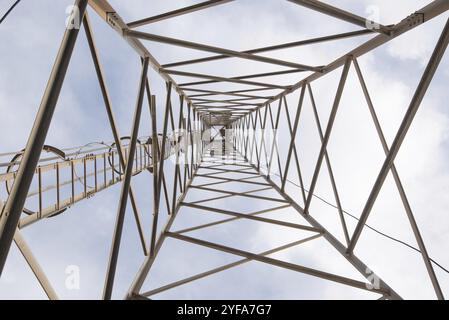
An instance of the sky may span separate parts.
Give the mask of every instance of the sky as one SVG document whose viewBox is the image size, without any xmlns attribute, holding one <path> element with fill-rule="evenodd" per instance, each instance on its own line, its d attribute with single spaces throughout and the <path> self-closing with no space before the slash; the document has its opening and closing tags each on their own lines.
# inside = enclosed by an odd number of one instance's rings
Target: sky
<svg viewBox="0 0 449 320">
<path fill-rule="evenodd" d="M 73 1 L 23 0 L 0 27 L 0 153 L 21 150 L 25 145 L 63 34 L 67 8 Z M 73 207 L 60 216 L 40 222 L 23 230 L 23 234 L 62 299 L 97 299 L 101 297 L 120 190 L 117 185 Z M 430 255 L 444 266 L 449 267 L 449 221 L 446 215 L 449 204 L 449 171 L 447 167 L 449 115 L 446 106 L 449 96 L 447 88 L 449 59 L 446 53 L 395 162 Z M 242 50 L 355 30 L 354 26 L 284 1 L 270 0 L 239 0 L 228 4 L 139 28 L 138 30 L 238 50 Z M 442 29 L 449 15 L 446 13 L 360 58 L 359 62 L 388 143 L 392 141 Z M 373 125 L 355 71 L 351 68 L 328 148 L 343 208 L 359 217 L 384 159 L 384 154 Z M 155 296 L 164 299 L 228 298 L 241 299 L 366 299 L 378 297 L 367 292 L 257 262 L 252 262 L 227 271 Z M 113 140 L 85 36 L 81 30 L 46 142 L 59 148 Z M 420 255 L 365 228 L 354 253 L 403 297 L 410 299 L 433 299 L 435 295 Z M 130 133 L 140 73 L 140 61 L 134 51 L 89 8 L 93 29 L 120 133 L 124 136 Z M 145 291 L 240 258 L 168 238 L 143 288 Z M 192 236 L 254 252 L 264 251 L 305 236 L 304 232 L 251 221 L 238 221 L 196 232 Z M 368 220 L 369 225 L 415 246 L 415 241 L 393 180 L 389 175 Z M 357 279 L 364 279 L 324 239 L 318 239 L 277 254 L 272 257 Z M 13 244 L 0 284 L 0 299 L 46 299 L 44 294 L 16 247 Z M 122 299 L 143 260 L 132 211 L 128 206 L 113 298 Z M 409 1 L 365 0 L 361 1 L 331 0 L 325 2 L 365 16 L 374 14 L 383 25 L 394 24 L 431 1 L 425 0 Z M 325 65 L 373 36 L 369 35 L 345 40 L 271 52 L 263 55 L 310 65 Z M 309 187 L 319 149 L 319 140 L 309 99 L 306 95 L 295 140 L 305 185 Z M 200 1 L 170 1 L 110 0 L 111 4 L 127 22 L 193 4 Z M 271 65 L 236 59 L 182 67 L 178 69 L 227 76 L 267 72 L 279 69 Z M 341 73 L 341 68 L 311 84 L 323 128 L 326 123 Z M 132 178 L 148 238 L 151 230 L 152 177 L 148 172 Z M 145 42 L 147 48 L 161 64 L 210 55 L 198 51 L 150 42 Z M 336 210 L 314 199 L 310 209 L 311 214 L 339 239 L 343 240 Z M 172 230 L 224 218 L 217 214 L 182 208 Z M 246 213 L 266 208 L 266 203 L 235 197 L 217 202 L 213 206 Z M 152 92 L 157 96 L 158 128 L 162 127 L 165 85 L 158 74 L 149 70 Z M 315 193 L 334 203 L 328 174 L 323 165 Z M 72 291 L 66 287 L 66 268 L 71 265 L 79 266 L 81 288 Z M 302 224 L 300 216 L 291 208 L 261 215 Z M 283 160 L 290 140 L 286 119 L 282 117 L 279 135 L 281 154 Z M 261 78 L 253 80 L 289 84 L 298 82 L 306 74 L 293 74 L 270 79 Z M 145 104 L 139 134 L 144 137 L 150 134 L 150 118 Z M 445 295 L 449 295 L 449 275 L 434 267 Z M 287 96 L 288 108 L 293 115 L 300 95 L 298 91 Z M 191 190 L 185 201 L 194 201 L 215 194 Z M 298 188 L 289 183 L 286 188 L 289 195 L 303 205 Z M 219 188 L 241 192 L 249 187 L 230 183 Z M 237 86 L 233 84 L 207 85 L 229 91 Z M 14 1 L 0 0 L 0 14 Z M 159 228 L 164 225 L 167 215 L 163 204 Z M 193 80 L 187 77 L 173 76 L 177 83 Z M 289 178 L 295 183 L 298 179 L 292 165 Z M 354 231 L 355 221 L 347 218 L 349 229 Z M 197 178 L 194 183 L 207 183 L 211 179 Z M 0 186 L 0 199 L 5 200 L 4 186 Z M 173 172 L 173 166 L 169 161 L 165 172 Z M 175 119 L 179 108 L 177 100 L 174 104 Z M 264 195 L 276 196 L 272 191 Z"/>
</svg>

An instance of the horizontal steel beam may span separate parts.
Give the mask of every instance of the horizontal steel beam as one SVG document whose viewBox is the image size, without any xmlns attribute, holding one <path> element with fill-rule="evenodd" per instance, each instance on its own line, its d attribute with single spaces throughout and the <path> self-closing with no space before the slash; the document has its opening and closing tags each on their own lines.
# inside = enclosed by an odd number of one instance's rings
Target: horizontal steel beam
<svg viewBox="0 0 449 320">
<path fill-rule="evenodd" d="M 238 217 L 234 216 L 234 217 L 216 221 L 192 227 L 186 228 L 181 230 L 177 230 L 176 232 L 182 234 L 180 233 L 185 233 L 197 230 L 206 228 L 211 226 L 215 226 L 221 224 L 234 221 L 243 219 L 242 217 Z M 283 205 L 279 206 L 267 209 L 260 210 L 247 214 L 250 216 L 254 216 L 263 214 L 269 212 L 273 212 L 275 211 L 284 209 L 288 207 L 290 205 Z M 230 197 L 229 195 L 228 195 L 224 196 L 223 196 L 219 198 Z"/>
<path fill-rule="evenodd" d="M 258 108 L 275 101 L 292 92 L 300 88 L 305 83 L 311 83 L 316 80 L 344 65 L 348 55 L 357 58 L 385 44 L 399 36 L 417 27 L 426 21 L 426 22 L 449 10 L 449 1 L 445 0 L 434 0 L 434 1 L 414 13 L 410 15 L 394 26 L 392 28 L 392 34 L 388 36 L 384 34 L 379 34 L 375 37 L 369 40 L 325 66 L 323 72 L 316 72 L 305 78 L 294 85 L 290 88 L 278 94 L 264 103 Z"/>
<path fill-rule="evenodd" d="M 200 111 L 215 111 L 213 110 L 220 111 L 227 111 L 231 110 L 232 112 L 236 111 L 240 111 L 245 113 L 246 114 L 252 111 L 253 109 L 235 108 L 228 107 L 212 106 L 197 106 L 197 110 Z M 220 110 L 217 110 L 218 109 Z"/>
<path fill-rule="evenodd" d="M 244 257 L 253 260 L 276 266 L 286 269 L 306 274 L 328 280 L 365 290 L 381 294 L 389 294 L 383 289 L 379 289 L 375 288 L 368 283 L 363 282 L 333 274 L 291 263 L 252 253 L 218 244 L 195 238 L 171 232 L 166 232 L 165 235 L 172 238 L 206 247 L 220 251 Z"/>
<path fill-rule="evenodd" d="M 311 225 L 317 228 L 321 228 L 325 231 L 323 236 L 328 242 L 332 246 L 349 262 L 365 277 L 370 281 L 378 280 L 381 288 L 386 291 L 389 298 L 393 299 L 402 300 L 401 296 L 398 294 L 386 283 L 377 275 L 373 272 L 367 273 L 367 270 L 370 270 L 367 265 L 362 262 L 358 257 L 352 254 L 351 255 L 347 254 L 345 246 L 336 238 L 332 234 L 326 230 L 324 226 L 322 225 L 310 215 L 304 213 L 303 208 L 293 199 L 286 193 L 272 180 L 268 177 L 264 175 L 260 176 L 275 190 L 285 199 L 290 202 L 292 207 Z M 257 171 L 257 167 L 253 164 L 250 165 Z"/>
<path fill-rule="evenodd" d="M 152 41 L 157 42 L 203 51 L 224 54 L 234 57 L 238 58 L 267 63 L 289 67 L 299 69 L 310 71 L 321 71 L 321 68 L 304 65 L 271 58 L 249 54 L 232 50 L 192 42 L 148 33 L 131 30 L 127 29 L 122 31 L 126 37 Z"/>
<path fill-rule="evenodd" d="M 153 255 L 146 257 L 138 272 L 131 285 L 129 289 L 126 297 L 130 299 L 139 294 L 142 286 L 154 262 L 156 257 L 162 246 L 166 238 L 165 232 L 169 231 L 178 213 L 180 208 L 180 203 L 185 199 L 188 190 L 195 177 L 196 172 L 199 168 L 197 166 L 192 174 L 192 175 L 183 190 L 183 192 L 178 200 L 174 210 L 168 219 L 159 236 L 155 244 Z"/>
<path fill-rule="evenodd" d="M 244 214 L 222 209 L 205 206 L 186 202 L 182 202 L 180 205 L 200 210 L 214 212 L 241 218 L 263 222 L 277 225 L 309 231 L 321 233 L 324 230 L 308 226 L 282 221 L 254 216 L 248 214 Z"/>
<path fill-rule="evenodd" d="M 249 101 L 249 102 L 254 104 L 256 103 L 252 100 L 259 100 L 264 98 L 250 98 L 248 97 L 244 98 L 240 97 L 240 98 L 227 99 L 219 100 L 200 98 L 191 98 L 192 101 L 194 101 L 212 103 L 218 103 L 216 102 L 223 103 L 233 103 L 240 104 L 246 102 L 244 101 Z"/>
<path fill-rule="evenodd" d="M 144 45 L 138 39 L 130 37 L 125 37 L 124 31 L 128 29 L 128 27 L 121 17 L 109 3 L 107 0 L 89 0 L 89 4 L 100 17 L 125 40 L 137 53 L 141 58 L 149 58 L 149 64 L 153 70 L 155 70 L 166 82 L 170 82 L 173 86 L 176 91 L 179 95 L 185 96 L 186 102 L 191 104 L 190 100 L 184 92 L 178 85 L 170 76 L 159 71 L 162 68 L 158 61 L 154 58 Z"/>
<path fill-rule="evenodd" d="M 284 199 L 275 198 L 263 196 L 249 194 L 242 192 L 236 192 L 210 188 L 204 187 L 198 187 L 192 186 L 192 188 L 200 189 L 201 190 L 205 191 L 214 192 L 231 195 L 235 196 L 239 196 L 257 199 L 262 200 L 277 202 L 286 203 L 290 203 Z"/>
<path fill-rule="evenodd" d="M 204 92 L 202 93 L 190 95 L 191 100 L 192 99 L 198 97 L 204 97 L 218 95 L 230 96 L 239 97 L 243 97 L 257 99 L 264 99 L 264 100 L 272 98 L 271 96 L 264 96 L 248 95 L 244 94 L 228 93 L 218 91 L 206 90 L 199 90 L 196 92 Z M 190 90 L 193 91 L 195 90 Z"/>
<path fill-rule="evenodd" d="M 306 7 L 310 9 L 345 21 L 367 29 L 382 33 L 388 35 L 390 34 L 390 28 L 382 25 L 376 22 L 371 21 L 359 16 L 336 7 L 327 4 L 320 1 L 312 0 L 287 0 L 293 3 Z"/>
<path fill-rule="evenodd" d="M 217 94 L 238 94 L 251 92 L 264 91 L 271 91 L 278 90 L 280 89 L 262 88 L 258 88 L 246 89 L 227 91 L 220 91 L 205 89 L 189 88 L 183 87 L 184 92 L 185 91 L 202 92 L 208 93 L 210 92 L 214 92 Z M 272 98 L 274 97 L 269 97 Z"/>
<path fill-rule="evenodd" d="M 199 168 L 202 169 L 209 170 L 218 171 L 217 173 L 223 172 L 240 173 L 242 174 L 259 175 L 257 172 L 247 172 L 253 168 L 241 169 L 228 169 L 220 168 L 205 166 L 200 165 Z"/>
<path fill-rule="evenodd" d="M 212 179 L 216 179 L 228 182 L 240 182 L 250 184 L 261 185 L 268 186 L 269 184 L 261 182 L 249 181 L 248 182 L 246 178 L 236 179 L 234 179 L 221 177 L 207 176 L 202 174 L 198 174 L 195 176 L 200 177 L 202 177 Z M 251 178 L 253 178 L 252 176 Z M 257 178 L 256 176 L 255 178 Z"/>
<path fill-rule="evenodd" d="M 216 99 L 193 98 L 192 97 L 192 101 L 195 102 L 196 105 L 200 104 L 219 103 L 225 103 L 233 105 L 239 106 L 246 103 L 240 100 L 248 101 L 249 99 L 250 101 L 255 99 L 250 98 L 234 99 L 224 99 L 220 100 Z M 254 105 L 258 105 L 257 104 L 253 102 L 248 102 Z"/>
<path fill-rule="evenodd" d="M 144 296 L 149 296 L 171 289 L 191 282 L 197 280 L 201 279 L 213 274 L 230 269 L 237 266 L 253 261 L 253 260 L 248 258 L 244 258 L 235 262 L 230 263 L 210 270 L 172 283 L 141 294 Z M 318 234 L 300 240 L 265 251 L 259 254 L 261 256 L 265 256 L 294 247 L 300 244 L 319 238 L 322 235 Z"/>
<path fill-rule="evenodd" d="M 292 42 L 282 44 L 242 51 L 244 53 L 252 54 L 265 52 L 285 49 L 307 45 L 315 44 L 330 41 L 344 39 L 357 36 L 367 35 L 373 32 L 370 30 L 358 30 L 360 31 L 355 31 L 315 38 Z M 223 59 L 230 58 L 230 56 L 223 54 L 212 56 L 203 58 L 188 60 L 172 63 L 162 65 L 165 68 L 175 67 L 185 65 L 205 62 L 219 60 Z"/>
<path fill-rule="evenodd" d="M 228 79 L 246 79 L 264 77 L 289 74 L 295 73 L 304 72 L 304 70 L 294 69 L 290 70 L 286 70 L 271 72 L 262 73 L 239 76 L 231 77 Z M 185 83 L 181 83 L 178 85 L 182 86 L 199 85 L 204 84 L 208 84 L 220 82 L 219 80 L 208 80 L 206 81 L 201 81 Z"/>
<path fill-rule="evenodd" d="M 203 2 L 197 4 L 185 7 L 164 13 L 150 17 L 131 22 L 127 24 L 129 28 L 135 28 L 140 26 L 147 25 L 153 23 L 158 22 L 172 18 L 187 14 L 219 5 L 227 3 L 234 0 L 211 0 Z"/>
<path fill-rule="evenodd" d="M 224 105 L 208 105 L 208 104 L 204 102 L 199 102 L 201 103 L 194 103 L 192 104 L 196 107 L 217 107 L 224 108 L 243 107 L 257 107 L 260 105 L 253 103 L 236 103 Z M 221 103 L 226 103 L 224 102 L 218 102 Z M 217 101 L 216 103 L 218 103 Z"/>
<path fill-rule="evenodd" d="M 249 85 L 258 86 L 277 89 L 284 89 L 288 88 L 288 86 L 284 86 L 272 84 L 243 80 L 233 78 L 229 78 L 211 75 L 202 74 L 189 72 L 179 71 L 173 70 L 161 69 L 161 72 L 168 74 L 183 76 L 201 78 L 212 79 L 218 82 L 226 82 L 242 84 Z"/>
</svg>

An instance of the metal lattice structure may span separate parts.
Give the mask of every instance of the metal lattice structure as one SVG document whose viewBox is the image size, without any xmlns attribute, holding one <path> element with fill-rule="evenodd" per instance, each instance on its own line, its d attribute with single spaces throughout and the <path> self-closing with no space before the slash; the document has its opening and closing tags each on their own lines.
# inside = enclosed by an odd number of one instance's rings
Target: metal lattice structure
<svg viewBox="0 0 449 320">
<path fill-rule="evenodd" d="M 367 273 L 368 267 L 353 253 L 388 173 L 392 174 L 437 298 L 445 299 L 394 162 L 403 141 L 449 43 L 449 21 L 444 27 L 391 146 L 387 143 L 358 60 L 363 55 L 416 28 L 449 10 L 449 0 L 436 0 L 393 25 L 385 26 L 317 0 L 289 0 L 293 3 L 357 26 L 355 31 L 243 51 L 238 51 L 137 31 L 138 27 L 232 2 L 228 0 L 211 0 L 126 24 L 107 0 L 76 0 L 72 17 L 73 25 L 67 28 L 25 149 L 7 164 L 8 171 L 0 175 L 0 181 L 6 183 L 9 196 L 1 208 L 0 243 L 0 271 L 4 267 L 11 245 L 15 242 L 50 299 L 57 299 L 56 293 L 21 234 L 21 229 L 67 210 L 77 202 L 90 198 L 93 194 L 120 182 L 121 190 L 103 295 L 103 299 L 111 299 L 127 203 L 131 201 L 143 251 L 143 263 L 126 295 L 129 299 L 149 297 L 156 294 L 251 261 L 256 261 L 291 270 L 378 294 L 382 299 L 401 299 L 400 295 L 374 273 Z M 353 233 L 348 230 L 327 148 L 350 68 L 355 70 L 385 154 L 384 161 Z M 67 154 L 44 145 L 46 137 L 80 28 L 73 27 L 77 20 L 82 21 L 81 29 L 85 31 L 114 139 L 114 143 Z M 134 49 L 142 63 L 142 67 L 131 135 L 124 142 L 117 129 L 111 101 L 96 46 L 87 10 L 89 6 Z M 242 260 L 219 267 L 147 292 L 142 292 L 142 285 L 150 274 L 151 268 L 167 237 L 239 256 Z M 188 236 L 188 232 L 227 223 L 239 218 L 311 232 L 309 237 L 263 252 L 253 253 Z M 360 281 L 269 257 L 268 255 L 323 237 L 347 262 L 348 268 L 355 268 L 367 281 Z M 370 35 L 366 42 L 323 66 L 311 66 L 264 56 L 258 54 L 277 50 L 333 41 Z M 296 142 L 304 99 L 310 97 L 321 144 L 310 186 L 304 185 Z M 332 186 L 344 241 L 319 223 L 310 209 L 320 170 L 327 170 Z M 225 60 L 231 57 L 278 66 L 280 71 L 228 77 L 182 71 L 175 68 L 212 61 Z M 131 183 L 133 176 L 148 170 L 153 176 L 153 220 L 151 233 L 143 227 Z M 321 123 L 314 97 L 314 82 L 331 72 L 339 72 L 340 77 L 327 124 Z M 145 46 L 152 42 L 187 48 L 212 53 L 210 56 L 160 65 Z M 228 215 L 227 219 L 176 231 L 171 228 L 181 208 L 189 208 Z M 214 200 L 241 196 L 252 201 L 262 200 L 279 205 L 249 213 L 243 213 L 214 207 Z M 147 76 L 148 68 L 153 68 L 166 82 L 166 104 L 158 108 Z M 266 218 L 259 215 L 289 207 L 307 222 L 302 224 Z M 142 109 L 145 102 L 150 107 L 152 130 L 150 137 L 138 138 Z M 185 197 L 191 189 L 218 193 L 216 197 L 187 202 Z M 243 192 L 216 189 L 212 186 L 233 182 L 258 188 Z M 279 149 L 277 135 L 282 117 L 288 120 L 283 124 L 290 134 L 286 138 L 288 148 Z M 302 191 L 292 198 L 285 190 L 294 171 Z M 276 85 L 276 77 L 288 74 L 306 74 L 291 85 Z M 166 180 L 164 161 L 171 156 L 176 158 L 173 181 Z M 204 141 L 204 133 L 216 128 L 227 129 L 228 141 L 213 136 Z M 212 90 L 202 85 L 229 83 L 243 86 L 238 90 Z M 52 187 L 44 188 L 41 182 L 44 172 L 54 172 L 56 180 Z M 37 210 L 25 209 L 25 203 L 30 196 L 38 196 Z M 57 194 L 50 206 L 43 206 L 43 199 L 51 188 Z M 177 84 L 171 76 L 184 76 L 202 80 Z M 297 106 L 289 106 L 286 97 L 293 93 L 300 93 Z M 169 214 L 167 222 L 158 235 L 159 214 Z M 163 116 L 163 129 L 158 134 L 157 113 Z M 270 189 L 277 197 L 264 196 L 256 193 Z M 216 182 L 198 184 L 193 181 L 203 178 L 212 179 Z M 42 150 L 55 154 L 47 159 L 41 159 Z M 274 80 L 270 83 L 250 80 L 267 77 Z M 38 190 L 30 190 L 33 179 L 38 180 Z M 168 212 L 160 212 L 160 201 L 164 201 Z M 172 131 L 185 132 L 169 138 L 170 125 Z M 173 117 L 173 108 L 178 108 L 179 120 Z M 69 190 L 66 198 L 62 197 L 64 185 Z M 171 98 L 175 92 L 180 97 L 178 102 Z M 75 191 L 78 182 L 83 187 L 79 193 Z M 263 132 L 275 132 L 270 138 Z M 273 172 L 277 170 L 279 179 L 275 179 Z M 180 163 L 181 156 L 187 161 Z"/>
</svg>

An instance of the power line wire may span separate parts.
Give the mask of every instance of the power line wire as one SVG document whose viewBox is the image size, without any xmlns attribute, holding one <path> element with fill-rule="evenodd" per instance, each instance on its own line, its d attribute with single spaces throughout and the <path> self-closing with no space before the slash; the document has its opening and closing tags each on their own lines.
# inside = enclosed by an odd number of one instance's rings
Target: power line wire
<svg viewBox="0 0 449 320">
<path fill-rule="evenodd" d="M 0 20 L 0 25 L 12 11 L 21 0 L 17 0 L 6 12 L 2 17 Z"/>
<path fill-rule="evenodd" d="M 399 243 L 419 253 L 422 253 L 419 249 L 408 243 L 387 234 L 365 223 L 365 226 L 376 233 L 398 243 Z M 5 13 L 0 20 L 0 24 L 3 23 L 6 18 L 13 10 L 17 6 L 21 0 L 16 0 L 12 6 Z M 312 196 L 318 199 L 329 206 L 334 207 L 332 208 L 339 209 L 336 205 L 317 195 L 312 193 Z M 433 258 L 429 257 L 429 260 L 432 262 L 445 272 L 449 274 L 449 270 L 433 259 Z M 310 192 L 306 189 L 288 179 L 285 179 L 290 183 L 308 193 Z M 354 219 L 358 221 L 360 220 L 359 218 L 346 211 L 342 209 L 342 212 Z M 281 177 L 278 173 L 272 173 L 277 176 Z"/>
<path fill-rule="evenodd" d="M 387 238 L 391 240 L 399 243 L 419 253 L 422 253 L 419 249 L 408 243 L 402 240 L 398 239 L 383 232 L 365 223 L 365 226 L 378 234 Z M 334 207 L 332 208 L 339 209 L 336 205 L 317 195 L 312 193 L 312 196 L 318 199 L 329 206 Z M 429 257 L 429 260 L 439 267 L 440 269 L 449 274 L 449 270 L 433 259 L 433 258 Z M 285 179 L 290 183 L 308 193 L 310 191 L 302 187 L 296 183 L 288 179 Z M 358 221 L 361 220 L 352 214 L 342 209 L 342 212 L 354 219 Z M 271 173 L 273 174 L 281 178 L 280 174 L 275 173 Z"/>
</svg>

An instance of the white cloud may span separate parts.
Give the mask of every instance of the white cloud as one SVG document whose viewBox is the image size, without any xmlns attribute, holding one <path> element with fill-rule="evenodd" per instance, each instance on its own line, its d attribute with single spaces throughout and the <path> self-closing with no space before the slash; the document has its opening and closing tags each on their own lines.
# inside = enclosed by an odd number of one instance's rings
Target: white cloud
<svg viewBox="0 0 449 320">
<path fill-rule="evenodd" d="M 9 43 L 0 60 L 0 153 L 24 147 L 62 34 L 65 8 L 71 1 L 56 4 L 48 0 L 37 4 L 24 3 L 0 30 L 0 41 Z M 26 235 L 63 298 L 98 298 L 101 293 L 117 203 L 118 186 L 70 210 L 64 216 L 49 220 Z M 449 204 L 446 194 L 449 188 L 446 164 L 448 116 L 444 107 L 445 87 L 449 74 L 442 70 L 424 103 L 396 162 L 430 253 L 445 265 L 449 265 L 446 241 L 449 225 L 444 216 Z M 244 49 L 351 30 L 351 26 L 324 19 L 318 14 L 305 14 L 304 10 L 287 2 L 265 1 L 256 9 L 249 0 L 218 7 L 144 28 L 150 32 L 237 49 Z M 358 216 L 384 157 L 359 86 L 352 69 L 329 147 L 329 151 L 344 208 Z M 417 82 L 441 29 L 442 17 L 359 60 L 387 139 L 391 143 Z M 166 293 L 160 297 L 211 298 L 306 298 L 311 291 L 316 298 L 359 298 L 365 295 L 311 277 L 285 272 L 257 263 L 251 263 L 218 276 Z M 48 138 L 55 146 L 66 146 L 98 140 L 110 140 L 110 134 L 84 37 L 81 33 L 68 76 Z M 407 298 L 428 298 L 433 296 L 419 255 L 365 230 L 356 251 L 367 264 Z M 91 14 L 102 61 L 122 134 L 129 131 L 137 86 L 139 61 L 134 54 L 95 14 Z M 163 247 L 150 282 L 154 285 L 172 281 L 205 268 L 230 261 L 231 257 L 179 245 Z M 267 228 L 252 222 L 212 230 L 205 234 L 214 241 L 258 251 L 296 239 L 299 234 L 281 229 Z M 394 186 L 389 179 L 368 222 L 374 226 L 407 241 L 415 243 Z M 341 256 L 330 250 L 322 240 L 274 255 L 278 258 L 361 279 Z M 116 298 L 122 298 L 142 259 L 131 210 L 128 210 L 117 281 Z M 286 50 L 266 55 L 302 63 L 319 64 L 334 59 L 359 43 L 362 39 L 352 39 L 336 43 L 327 43 L 306 48 Z M 310 102 L 306 99 L 298 139 L 298 151 L 308 188 L 318 149 L 318 139 L 310 108 Z M 17 251 L 13 250 L 0 286 L 0 295 L 5 298 L 18 281 L 26 290 L 13 292 L 14 297 L 43 298 L 27 268 L 17 267 L 23 262 Z M 356 10 L 363 16 L 367 5 L 379 5 L 381 23 L 393 23 L 429 1 L 362 1 L 329 1 L 329 3 Z M 194 72 L 233 75 L 262 72 L 275 67 L 227 58 L 221 62 L 193 66 Z M 328 115 L 340 74 L 336 72 L 313 84 L 323 128 Z M 63 287 L 64 275 L 62 271 L 69 260 L 82 266 L 84 288 L 79 292 L 66 292 Z M 136 182 L 140 207 L 149 231 L 151 223 L 151 181 L 146 174 Z M 137 19 L 149 11 L 147 1 L 110 1 L 127 20 Z M 147 43 L 151 52 L 163 62 L 177 61 L 180 54 L 199 56 L 195 51 Z M 337 211 L 315 204 L 312 211 L 323 224 L 341 233 L 341 229 L 335 225 Z M 216 205 L 242 211 L 264 209 L 260 201 L 234 200 L 221 202 Z M 316 193 L 333 202 L 324 165 Z M 152 86 L 161 107 L 164 102 L 163 83 L 151 72 Z M 150 10 L 154 14 L 175 8 L 171 1 L 158 1 Z M 286 149 L 290 137 L 283 118 L 280 148 Z M 264 216 L 298 222 L 297 216 L 291 212 L 283 216 L 281 212 Z M 296 110 L 296 93 L 288 97 L 290 110 Z M 201 220 L 188 220 L 192 212 L 186 210 L 178 217 L 187 219 L 191 225 Z M 449 287 L 448 274 L 439 273 L 446 292 Z M 282 79 L 291 83 L 299 80 L 296 74 Z M 298 198 L 298 189 L 288 186 L 289 193 Z M 204 289 L 217 288 L 212 297 Z M 175 6 L 190 5 L 193 1 L 185 1 Z M 355 222 L 348 217 L 348 223 L 352 229 Z"/>
</svg>

